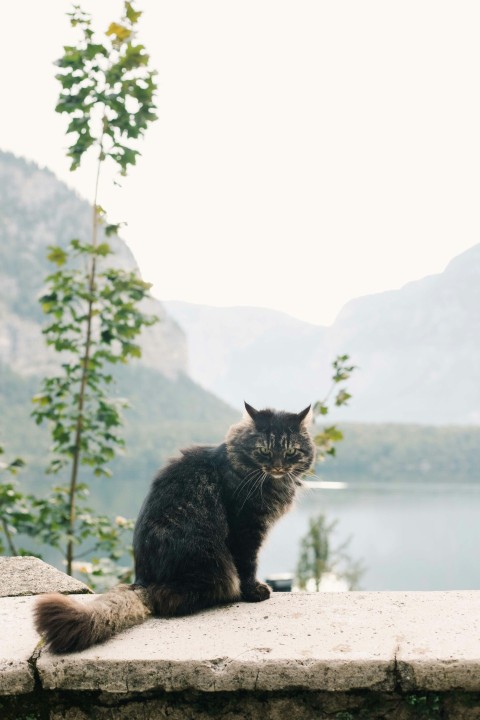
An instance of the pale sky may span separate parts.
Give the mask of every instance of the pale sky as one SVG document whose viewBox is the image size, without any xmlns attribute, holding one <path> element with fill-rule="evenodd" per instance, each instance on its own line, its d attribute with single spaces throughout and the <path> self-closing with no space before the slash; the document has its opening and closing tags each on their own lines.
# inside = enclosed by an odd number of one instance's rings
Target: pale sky
<svg viewBox="0 0 480 720">
<path fill-rule="evenodd" d="M 137 0 L 137 8 L 145 10 L 139 33 L 159 74 L 159 121 L 151 127 L 141 148 L 143 154 L 120 190 L 113 188 L 110 176 L 102 179 L 100 200 L 113 221 L 126 220 L 129 224 L 123 233 L 157 298 L 220 305 L 255 305 L 279 309 L 311 322 L 330 324 L 344 303 L 354 297 L 397 287 L 428 274 L 442 271 L 450 259 L 479 241 L 480 153 L 480 2 L 409 0 L 329 0 Z M 58 88 L 52 63 L 73 37 L 65 14 L 72 5 L 64 0 L 16 0 L 3 6 L 3 30 L 0 46 L 1 88 L 0 147 L 47 166 L 85 197 L 92 197 L 93 166 L 70 174 L 64 154 L 67 119 L 54 113 Z M 81 1 L 82 8 L 94 11 L 101 29 L 121 16 L 121 0 Z"/>
</svg>

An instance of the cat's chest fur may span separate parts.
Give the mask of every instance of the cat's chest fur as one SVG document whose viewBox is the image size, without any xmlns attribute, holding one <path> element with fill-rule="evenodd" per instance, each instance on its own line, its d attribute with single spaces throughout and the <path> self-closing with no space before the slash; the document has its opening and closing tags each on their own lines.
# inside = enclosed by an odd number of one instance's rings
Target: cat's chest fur
<svg viewBox="0 0 480 720">
<path fill-rule="evenodd" d="M 271 478 L 264 478 L 249 480 L 242 477 L 231 471 L 227 471 L 222 479 L 224 484 L 228 489 L 228 496 L 225 501 L 228 521 L 231 527 L 242 526 L 247 523 L 268 527 L 289 510 L 295 498 L 295 487 L 290 481 L 280 482 Z"/>
</svg>

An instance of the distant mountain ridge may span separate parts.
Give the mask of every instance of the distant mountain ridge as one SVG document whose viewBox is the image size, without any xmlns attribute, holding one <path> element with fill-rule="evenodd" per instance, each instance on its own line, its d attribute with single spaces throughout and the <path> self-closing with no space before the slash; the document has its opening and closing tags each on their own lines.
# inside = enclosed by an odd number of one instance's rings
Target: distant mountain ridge
<svg viewBox="0 0 480 720">
<path fill-rule="evenodd" d="M 185 330 L 188 338 L 190 374 L 205 388 L 216 388 L 216 393 L 226 401 L 240 408 L 244 400 L 281 407 L 302 410 L 312 399 L 311 377 L 298 371 L 304 364 L 298 348 L 303 355 L 313 353 L 323 339 L 325 330 L 276 311 L 251 307 L 237 307 L 225 308 L 194 305 L 188 303 L 168 301 L 164 303 L 168 311 Z"/>
<path fill-rule="evenodd" d="M 186 331 L 189 345 L 191 374 L 198 382 L 239 408 L 244 397 L 253 404 L 295 409 L 324 396 L 327 391 L 330 363 L 337 353 L 349 353 L 359 368 L 349 382 L 353 397 L 349 407 L 342 410 L 341 418 L 347 421 L 374 422 L 400 422 L 434 424 L 480 424 L 480 243 L 452 260 L 444 272 L 407 284 L 401 289 L 358 298 L 347 303 L 332 326 L 327 328 L 308 324 L 275 311 L 251 308 L 214 308 L 169 301 L 164 305 Z M 222 338 L 221 328 L 228 328 L 227 334 Z M 261 331 L 262 322 L 269 331 Z"/>
</svg>

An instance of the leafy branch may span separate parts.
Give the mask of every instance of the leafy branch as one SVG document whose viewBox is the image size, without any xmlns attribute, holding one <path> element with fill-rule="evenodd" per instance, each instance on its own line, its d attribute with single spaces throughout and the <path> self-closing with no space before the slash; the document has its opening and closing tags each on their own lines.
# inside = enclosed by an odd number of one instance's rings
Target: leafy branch
<svg viewBox="0 0 480 720">
<path fill-rule="evenodd" d="M 0 481 L 0 524 L 3 540 L 0 535 L 0 554 L 8 553 L 13 556 L 25 553 L 23 549 L 17 548 L 15 537 L 18 532 L 28 533 L 34 528 L 35 520 L 31 508 L 31 496 L 25 495 L 21 492 L 15 480 L 9 482 Z M 25 463 L 22 458 L 18 457 L 8 462 L 0 461 L 0 473 L 15 477 L 20 469 L 24 467 Z M 0 456 L 4 455 L 4 447 L 0 445 Z"/>
<path fill-rule="evenodd" d="M 61 89 L 56 111 L 70 116 L 67 131 L 72 140 L 67 153 L 71 160 L 71 170 L 77 169 L 89 151 L 96 152 L 96 160 L 90 241 L 72 239 L 67 248 L 50 246 L 48 258 L 58 268 L 46 278 L 47 288 L 39 301 L 49 321 L 43 331 L 48 345 L 64 357 L 60 373 L 43 381 L 40 391 L 33 399 L 35 406 L 33 416 L 38 424 L 49 423 L 53 442 L 49 472 L 58 473 L 70 466 L 69 487 L 55 487 L 49 500 L 36 505 L 42 524 L 42 540 L 57 547 L 64 542 L 67 572 L 72 575 L 75 546 L 92 536 L 98 538 L 93 550 L 107 549 L 113 560 L 115 553 L 107 548 L 109 536 L 114 547 L 119 541 L 118 533 L 107 531 L 107 521 L 102 517 L 94 521 L 90 510 L 79 505 L 85 498 L 85 485 L 79 483 L 80 465 L 90 466 L 95 475 L 110 475 L 107 465 L 125 444 L 120 434 L 122 408 L 126 407 L 126 401 L 109 397 L 107 390 L 113 379 L 109 366 L 142 356 L 136 339 L 142 330 L 156 322 L 157 318 L 142 311 L 141 306 L 151 287 L 133 273 L 114 268 L 105 268 L 106 259 L 113 253 L 106 239 L 117 233 L 121 223 L 110 224 L 98 200 L 101 169 L 108 159 L 123 177 L 139 155 L 137 144 L 151 121 L 155 120 L 155 71 L 149 69 L 149 56 L 136 38 L 136 25 L 141 15 L 127 0 L 121 22 L 112 22 L 102 36 L 93 31 L 91 17 L 76 4 L 69 15 L 71 25 L 79 34 L 77 44 L 65 46 L 63 55 L 57 62 Z"/>
<path fill-rule="evenodd" d="M 333 396 L 333 406 L 338 408 L 347 405 L 352 396 L 343 385 L 349 379 L 357 366 L 351 364 L 351 360 L 348 354 L 337 355 L 332 364 L 334 372 L 331 379 L 332 381 L 329 389 L 324 399 L 315 403 L 313 409 L 314 420 L 316 424 L 318 421 L 329 413 L 332 396 Z M 314 441 L 318 448 L 317 459 L 324 460 L 326 455 L 335 456 L 336 452 L 335 444 L 343 439 L 343 433 L 335 424 L 324 427 L 321 432 L 315 434 Z"/>
</svg>

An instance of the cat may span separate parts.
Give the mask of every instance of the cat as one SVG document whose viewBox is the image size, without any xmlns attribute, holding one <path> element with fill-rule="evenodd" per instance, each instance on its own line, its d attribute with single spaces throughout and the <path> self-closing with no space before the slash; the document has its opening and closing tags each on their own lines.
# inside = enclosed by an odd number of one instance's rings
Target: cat
<svg viewBox="0 0 480 720">
<path fill-rule="evenodd" d="M 291 506 L 303 474 L 308 471 L 314 460 L 314 445 L 308 431 L 310 406 L 297 414 L 266 409 L 258 411 L 245 402 L 246 413 L 242 421 L 229 429 L 224 442 L 217 447 L 195 446 L 185 450 L 158 473 L 141 508 L 134 533 L 135 582 L 131 585 L 120 585 L 84 605 L 58 593 L 40 596 L 34 611 L 36 628 L 51 651 L 57 653 L 80 651 L 144 620 L 151 615 L 164 617 L 189 614 L 211 606 L 239 601 L 258 602 L 270 598 L 270 587 L 256 578 L 258 552 L 268 530 Z"/>
</svg>

